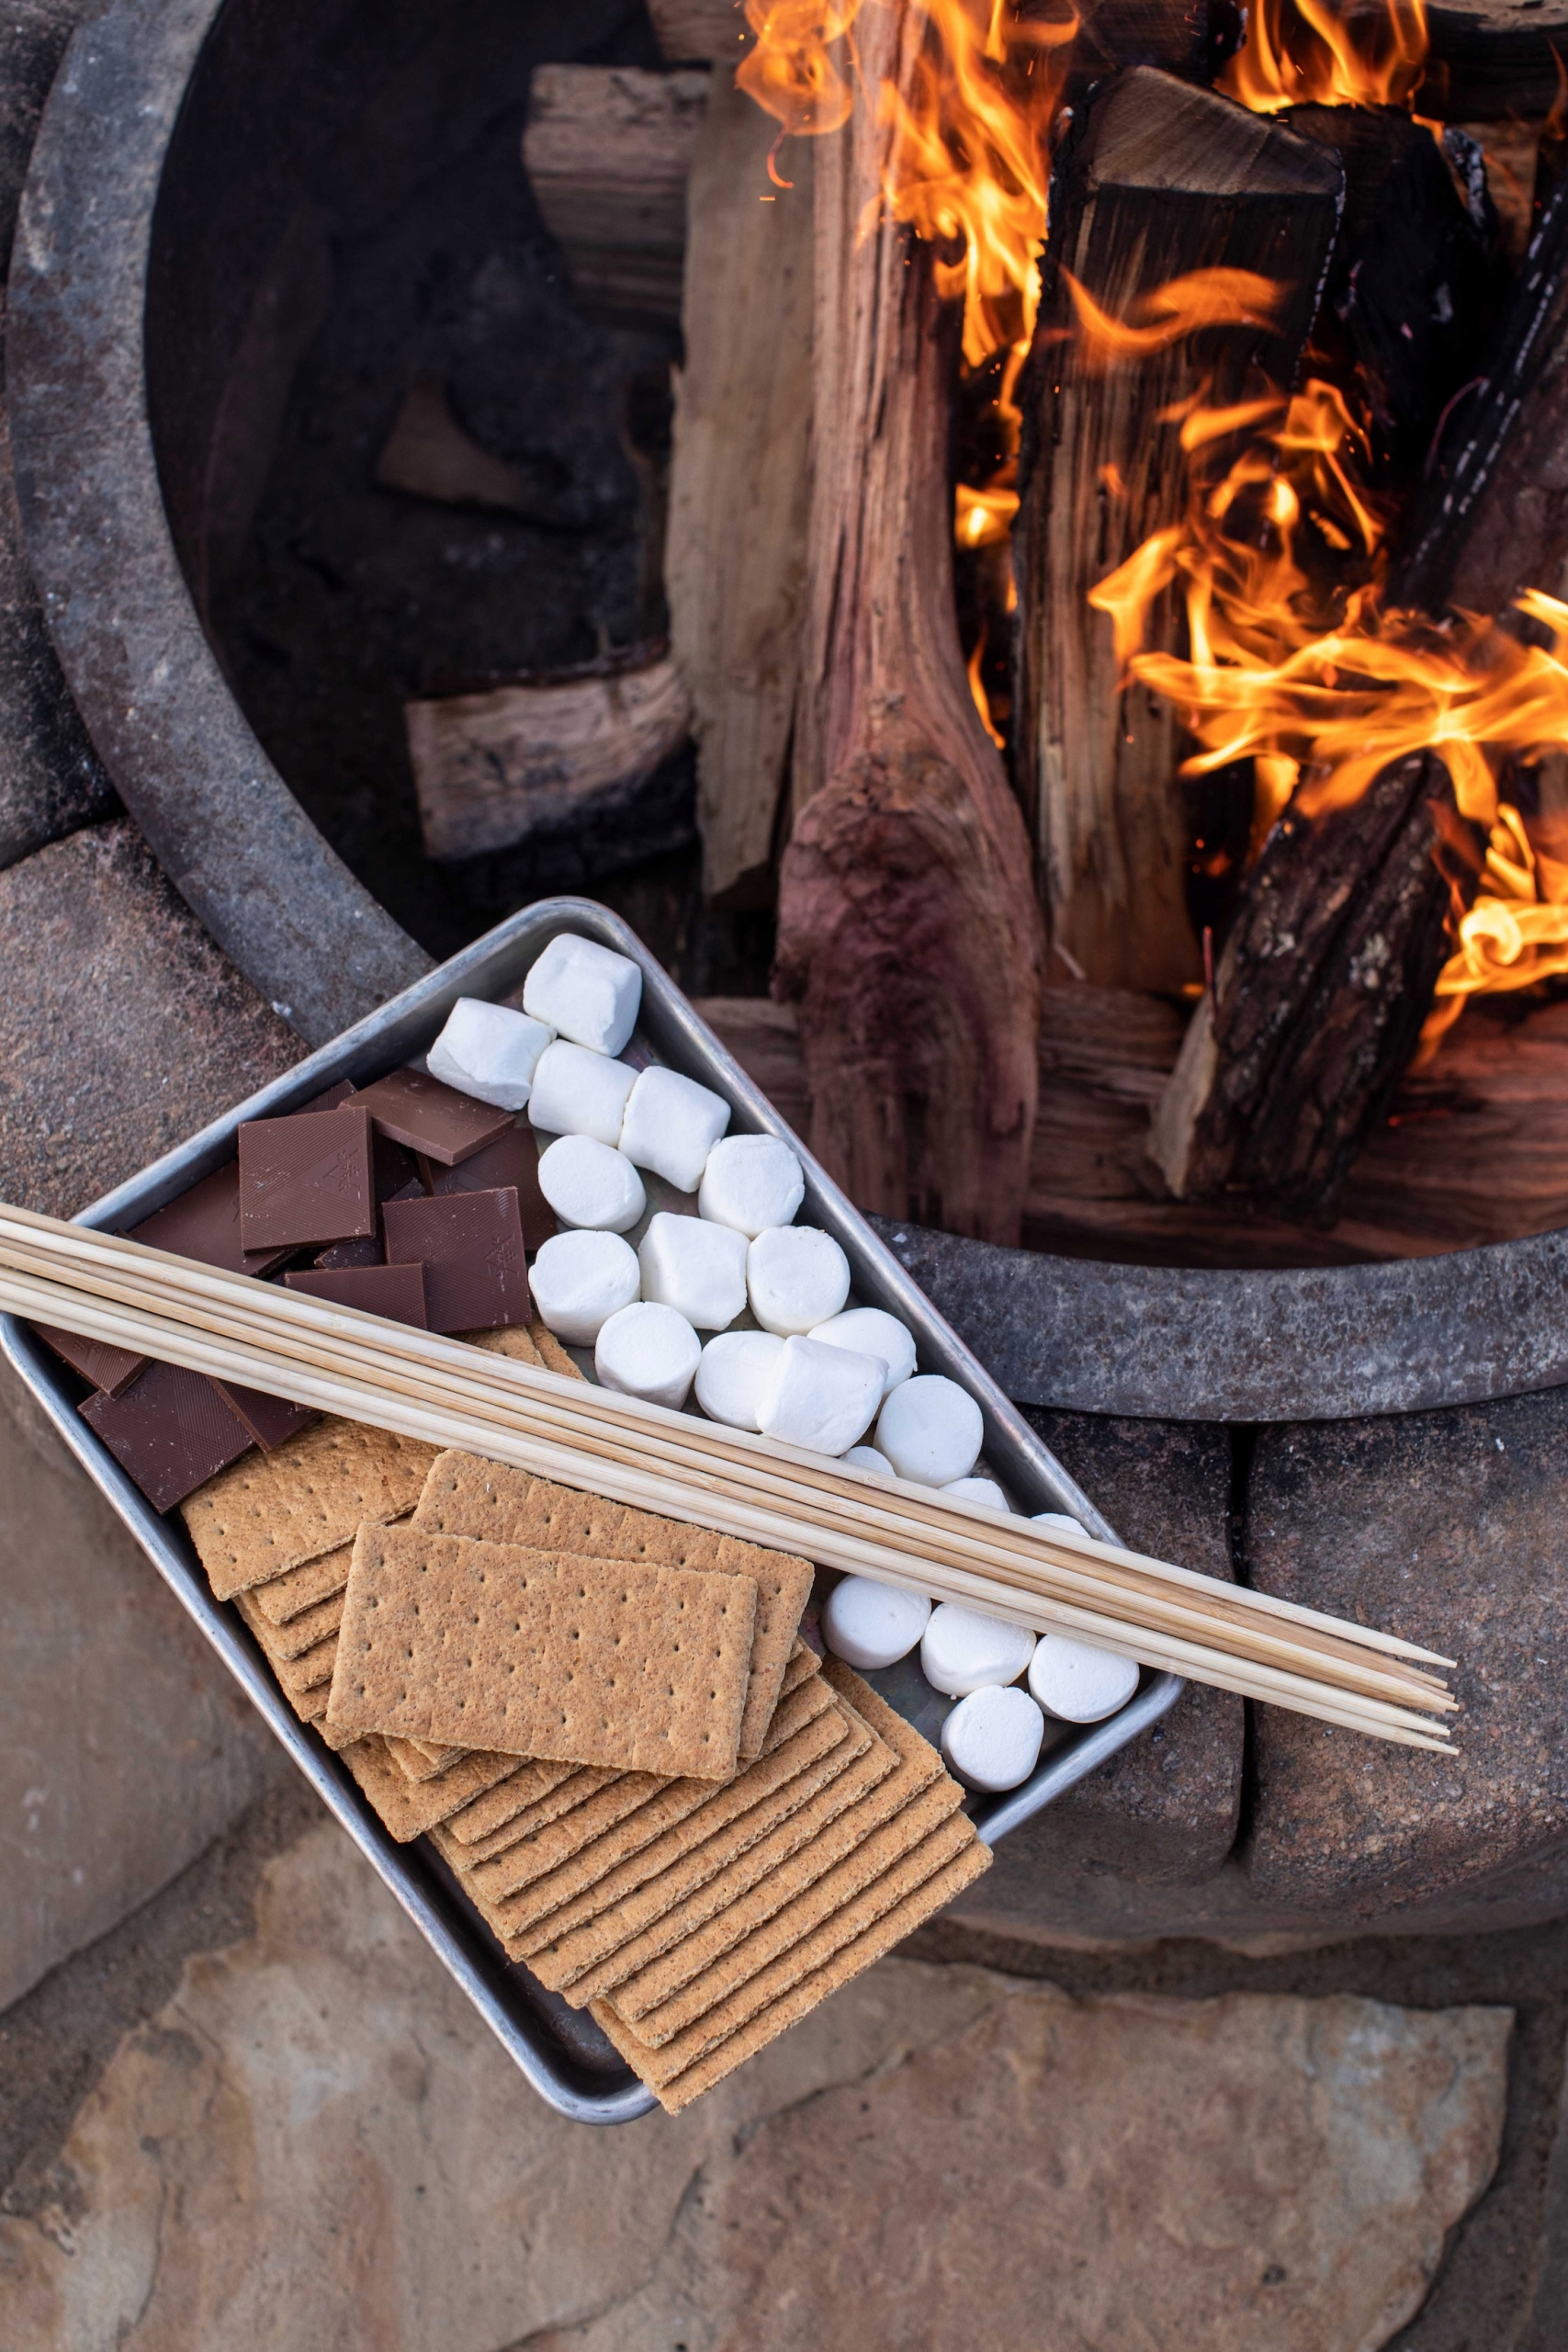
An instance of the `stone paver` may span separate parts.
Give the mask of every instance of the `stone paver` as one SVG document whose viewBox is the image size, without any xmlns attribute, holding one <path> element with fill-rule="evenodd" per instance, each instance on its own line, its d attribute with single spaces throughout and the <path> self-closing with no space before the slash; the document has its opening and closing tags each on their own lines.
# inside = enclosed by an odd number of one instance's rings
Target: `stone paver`
<svg viewBox="0 0 1568 2352">
<path fill-rule="evenodd" d="M 1256 1712 L 1257 1791 L 1247 1866 L 1252 1893 L 1264 1904 L 1334 1916 L 1338 1924 L 1487 1894 L 1514 1876 L 1560 1876 L 1568 1843 L 1568 1654 L 1562 1603 L 1568 1582 L 1568 1394 L 1554 1392 L 1428 1415 L 1270 1430 L 1260 1438 L 1250 1482 L 1246 1547 L 1258 1588 L 1383 1627 L 1458 1660 L 1456 1758 L 1397 1749 L 1266 1707 Z"/>
<path fill-rule="evenodd" d="M 1509 2011 L 1472 2007 L 1422 2012 L 1347 1996 L 1085 1997 L 976 1968 L 886 1962 L 684 2117 L 597 2132 L 558 2122 L 527 2092 L 344 1839 L 323 1824 L 269 1866 L 258 1889 L 254 1939 L 189 1963 L 174 1999 L 127 2040 L 80 2111 L 42 2195 L 0 2224 L 0 2284 L 9 2352 L 118 2344 L 130 2352 L 241 2345 L 258 2352 L 498 2352 L 498 2347 L 775 2352 L 876 2345 L 938 2352 L 1111 2352 L 1111 2348 L 1374 2352 L 1420 2303 L 1445 2239 L 1490 2177 L 1501 2132 Z"/>
<path fill-rule="evenodd" d="M 3 2010 L 61 1959 L 99 1936 L 182 1871 L 285 1766 L 281 1752 L 128 1533 L 39 1419 L 7 1368 L 0 1378 L 0 2003 Z"/>
<path fill-rule="evenodd" d="M 162 875 L 130 820 L 122 819 L 75 833 L 0 873 L 0 964 L 6 980 L 0 1001 L 0 1199 L 62 1215 L 73 1213 L 303 1057 L 302 1043 L 230 964 Z"/>
</svg>

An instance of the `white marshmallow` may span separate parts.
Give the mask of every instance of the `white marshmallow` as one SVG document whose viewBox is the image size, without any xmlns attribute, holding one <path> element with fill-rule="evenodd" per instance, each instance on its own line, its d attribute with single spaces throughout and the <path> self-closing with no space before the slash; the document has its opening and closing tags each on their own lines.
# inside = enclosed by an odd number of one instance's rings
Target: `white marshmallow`
<svg viewBox="0 0 1568 2352">
<path fill-rule="evenodd" d="M 638 1075 L 627 1066 L 560 1038 L 547 1048 L 536 1065 L 527 1111 L 533 1127 L 557 1135 L 586 1135 L 611 1148 L 618 1145 L 626 1101 Z"/>
<path fill-rule="evenodd" d="M 619 1147 L 633 1162 L 660 1175 L 683 1193 L 696 1193 L 712 1148 L 728 1124 L 731 1110 L 722 1097 L 679 1073 L 664 1067 L 651 1067 L 640 1073 L 626 1102 Z"/>
<path fill-rule="evenodd" d="M 771 1371 L 758 1408 L 761 1432 L 783 1442 L 837 1456 L 861 1437 L 875 1411 L 886 1371 L 881 1359 L 826 1346 L 801 1336 L 789 1336 Z"/>
<path fill-rule="evenodd" d="M 944 1493 L 1002 1513 L 1010 1513 L 1011 1507 L 1004 1491 L 996 1481 L 983 1475 L 964 1477 L 948 1483 L 942 1489 Z"/>
<path fill-rule="evenodd" d="M 814 1227 L 787 1227 L 769 1228 L 751 1239 L 748 1253 L 748 1290 L 753 1313 L 761 1327 L 782 1336 L 805 1335 L 840 1312 L 848 1295 L 851 1271 L 844 1251 L 831 1237 Z"/>
<path fill-rule="evenodd" d="M 603 1056 L 618 1056 L 632 1035 L 640 1003 L 642 975 L 636 962 L 575 934 L 561 933 L 549 943 L 527 975 L 524 991 L 524 1010 L 534 1018 L 553 1027 L 561 1036 Z"/>
<path fill-rule="evenodd" d="M 768 1227 L 791 1225 L 805 1197 L 804 1171 L 797 1155 L 784 1143 L 771 1136 L 739 1135 L 716 1142 L 708 1157 L 697 1199 L 701 1216 L 742 1232 L 750 1239 Z"/>
<path fill-rule="evenodd" d="M 876 1308 L 850 1308 L 818 1326 L 807 1335 L 814 1340 L 881 1357 L 887 1367 L 884 1396 L 913 1374 L 917 1360 L 914 1338 L 906 1326 L 890 1314 Z"/>
<path fill-rule="evenodd" d="M 1134 1693 L 1140 1670 L 1134 1661 L 1055 1632 L 1041 1636 L 1029 1667 L 1029 1687 L 1036 1701 L 1049 1714 L 1069 1722 L 1084 1724 L 1100 1721 L 1120 1710 Z"/>
<path fill-rule="evenodd" d="M 587 1135 L 566 1135 L 550 1145 L 539 1157 L 538 1170 L 540 1188 L 548 1205 L 565 1225 L 623 1234 L 635 1225 L 646 1208 L 646 1191 L 636 1170 L 619 1151 Z"/>
<path fill-rule="evenodd" d="M 900 1476 L 933 1486 L 946 1486 L 970 1474 L 979 1454 L 984 1430 L 980 1408 L 965 1389 L 942 1375 L 926 1374 L 911 1377 L 894 1389 L 882 1408 L 874 1441 Z"/>
<path fill-rule="evenodd" d="M 1086 1532 L 1079 1521 L 1071 1515 L 1054 1511 L 1047 1511 L 1032 1515 L 1032 1522 L 1080 1535 Z"/>
<path fill-rule="evenodd" d="M 537 1060 L 555 1037 L 553 1028 L 512 1009 L 474 999 L 459 998 L 426 1057 L 431 1075 L 478 1099 L 507 1110 L 519 1111 L 527 1106 Z"/>
<path fill-rule="evenodd" d="M 547 1328 L 569 1345 L 593 1345 L 605 1320 L 637 1298 L 640 1272 L 635 1251 L 615 1234 L 576 1231 L 554 1237 L 542 1245 L 530 1270 L 530 1283 L 536 1308 Z"/>
<path fill-rule="evenodd" d="M 758 1430 L 760 1400 L 768 1376 L 785 1342 L 772 1334 L 744 1331 L 720 1334 L 707 1342 L 695 1377 L 695 1393 L 698 1404 L 710 1419 L 732 1427 Z"/>
<path fill-rule="evenodd" d="M 890 1463 L 875 1447 L 867 1444 L 851 1447 L 840 1459 L 844 1463 L 852 1464 L 874 1476 L 896 1476 Z"/>
<path fill-rule="evenodd" d="M 671 1306 L 643 1302 L 626 1306 L 607 1319 L 599 1333 L 595 1348 L 595 1370 L 604 1386 L 677 1409 L 684 1404 L 701 1359 L 701 1344 L 692 1325 Z"/>
<path fill-rule="evenodd" d="M 821 1610 L 821 1628 L 827 1648 L 857 1670 L 874 1670 L 893 1665 L 908 1654 L 919 1640 L 932 1607 L 927 1597 L 859 1577 L 848 1576 L 836 1586 Z"/>
<path fill-rule="evenodd" d="M 1045 1728 L 1041 1710 L 1025 1690 L 987 1687 L 962 1699 L 944 1720 L 941 1735 L 942 1753 L 953 1773 L 970 1789 L 991 1792 L 1015 1788 L 1031 1776 L 1038 1760 Z"/>
<path fill-rule="evenodd" d="M 722 1331 L 746 1306 L 746 1244 L 744 1237 L 690 1216 L 667 1212 L 655 1214 L 639 1246 L 642 1299 L 673 1307 L 697 1329 Z"/>
<path fill-rule="evenodd" d="M 985 1687 L 1010 1685 L 1026 1669 L 1035 1645 L 1034 1633 L 1025 1626 L 983 1614 L 945 1601 L 934 1608 L 921 1642 L 921 1668 L 928 1681 L 941 1692 L 961 1697 Z"/>
</svg>

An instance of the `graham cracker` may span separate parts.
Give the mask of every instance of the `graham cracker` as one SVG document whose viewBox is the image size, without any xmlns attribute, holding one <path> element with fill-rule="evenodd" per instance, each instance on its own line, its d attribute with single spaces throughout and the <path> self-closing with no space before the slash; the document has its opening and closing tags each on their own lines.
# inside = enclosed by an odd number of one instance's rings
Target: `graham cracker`
<svg viewBox="0 0 1568 2352">
<path fill-rule="evenodd" d="M 937 1821 L 914 1843 L 906 1846 L 884 1871 L 869 1878 L 842 1863 L 761 1932 L 775 1940 L 764 1965 L 727 1987 L 728 1962 L 708 1974 L 721 1996 L 697 2006 L 701 1992 L 710 1989 L 706 1978 L 696 1980 L 677 2000 L 632 2022 L 620 2008 L 618 1994 L 592 2005 L 594 2015 L 608 2007 L 656 2058 L 649 2080 L 666 2081 L 765 2009 L 800 1978 L 810 1974 L 950 1861 L 978 1844 L 971 1822 L 960 1812 Z M 809 1932 L 796 1936 L 790 1915 L 799 1905 L 811 1916 Z M 877 1834 L 886 1850 L 897 1846 L 898 1823 Z M 908 1810 L 922 1813 L 939 1792 L 931 1790 Z"/>
<path fill-rule="evenodd" d="M 329 1714 L 340 1726 L 504 1750 L 520 1756 L 722 1781 L 734 1772 L 756 1604 L 755 1586 L 745 1577 L 702 1574 L 640 1563 L 571 1559 L 460 1536 L 365 1523 L 356 1538 Z"/>
<path fill-rule="evenodd" d="M 299 1614 L 341 1593 L 346 1588 L 352 1554 L 352 1543 L 348 1543 L 251 1589 L 258 1608 L 270 1623 L 280 1627 L 291 1622 Z"/>
<path fill-rule="evenodd" d="M 502 1327 L 496 1329 L 471 1331 L 455 1335 L 468 1344 L 525 1363 L 536 1368 L 543 1368 L 543 1358 L 528 1331 L 519 1327 Z"/>
<path fill-rule="evenodd" d="M 637 1561 L 707 1573 L 745 1574 L 757 1584 L 757 1602 L 747 1699 L 739 1747 L 741 1761 L 760 1755 L 814 1575 L 808 1562 L 616 1503 L 454 1450 L 434 1463 L 415 1514 L 415 1524 L 436 1532 L 603 1560 Z"/>
<path fill-rule="evenodd" d="M 293 1617 L 281 1626 L 266 1617 L 258 1601 L 254 1603 L 255 1622 L 266 1629 L 268 1656 L 282 1660 L 298 1659 L 340 1632 L 344 1611 L 344 1595 L 341 1591 Z M 237 1596 L 240 1605 L 254 1599 L 250 1594 Z"/>
<path fill-rule="evenodd" d="M 576 1774 L 580 1768 L 529 1759 L 519 1762 L 513 1774 L 493 1790 L 472 1801 L 445 1825 L 466 1853 L 472 1843 L 481 1843 L 491 1832 L 485 1826 L 488 1822 L 501 1828 L 554 1788 Z"/>
<path fill-rule="evenodd" d="M 573 1812 L 603 1790 L 627 1777 L 606 1768 L 539 1767 L 566 1772 L 568 1776 L 518 1806 L 510 1818 L 491 1832 L 465 1838 L 455 1823 L 453 1826 L 454 1843 L 461 1851 L 453 1867 L 468 1871 L 513 1849 L 551 1823 Z"/>
<path fill-rule="evenodd" d="M 541 1322 L 536 1321 L 527 1326 L 527 1335 L 535 1349 L 542 1367 L 567 1377 L 584 1381 L 586 1376 L 554 1334 Z"/>
<path fill-rule="evenodd" d="M 341 1751 L 354 1777 L 383 1823 L 397 1841 L 403 1844 L 434 1828 L 470 1799 L 507 1777 L 516 1767 L 515 1758 L 483 1751 L 467 1755 L 444 1776 L 418 1785 L 411 1783 L 388 1756 L 383 1742 L 374 1736 L 349 1742 Z"/>
<path fill-rule="evenodd" d="M 249 1453 L 179 1506 L 216 1598 L 224 1600 L 350 1543 L 361 1522 L 391 1521 L 414 1507 L 438 1448 L 344 1419 L 327 1418 L 270 1453 Z"/>
<path fill-rule="evenodd" d="M 990 1865 L 991 1852 L 977 1838 L 817 1968 L 790 1984 L 746 2023 L 675 2074 L 653 2086 L 664 2110 L 674 2115 L 800 2020 L 825 1999 L 894 1949 L 978 1878 Z M 646 2048 L 604 2003 L 594 2005 L 592 2012 L 620 2053 L 646 2081 L 645 2064 L 658 2055 Z"/>
<path fill-rule="evenodd" d="M 686 1904 L 729 1899 L 708 1890 L 720 1887 L 741 1859 L 789 1836 L 797 1841 L 812 1834 L 818 1805 L 830 1800 L 841 1811 L 893 1768 L 891 1752 L 838 1705 L 729 1784 L 737 1804 L 710 1825 L 701 1813 L 688 1826 L 702 1842 L 683 1843 L 679 1829 L 615 1871 L 581 1897 L 550 1911 L 534 1929 L 509 1937 L 508 1956 L 525 1959 L 550 1989 L 558 1991 L 607 1970 L 608 1975 L 571 2000 L 575 2007 L 633 1973 L 640 1962 L 637 1948 L 651 1938 L 649 1954 L 687 1929 L 665 1929 L 665 1920 L 680 1915 Z"/>
<path fill-rule="evenodd" d="M 334 1630 L 296 1657 L 285 1655 L 278 1646 L 278 1633 L 261 1615 L 247 1592 L 235 1597 L 242 1616 L 258 1642 L 278 1683 L 292 1699 L 320 1689 L 325 1695 L 332 1681 L 339 1635 Z M 324 1696 L 321 1713 L 327 1711 Z"/>
<path fill-rule="evenodd" d="M 416 1784 L 439 1778 L 468 1751 L 449 1747 L 434 1747 L 432 1743 L 408 1741 L 393 1736 L 387 1738 L 385 1743 L 389 1756 L 408 1781 Z"/>
<path fill-rule="evenodd" d="M 876 1739 L 875 1756 L 883 1769 L 861 1786 L 845 1792 L 838 1783 L 807 1809 L 810 1819 L 792 1821 L 777 1833 L 724 1873 L 727 1885 L 712 1887 L 660 1920 L 653 1934 L 638 1939 L 639 1950 L 617 1952 L 600 1990 L 613 1990 L 620 2012 L 635 2024 L 674 1996 L 749 1939 L 753 1939 L 791 1903 L 846 1860 L 869 1851 L 876 1833 L 897 1821 L 907 1846 L 961 1804 L 964 1792 L 944 1774 L 937 1753 L 906 1723 L 897 1740 Z M 935 1786 L 936 1795 L 924 1815 L 917 1806 Z"/>
</svg>

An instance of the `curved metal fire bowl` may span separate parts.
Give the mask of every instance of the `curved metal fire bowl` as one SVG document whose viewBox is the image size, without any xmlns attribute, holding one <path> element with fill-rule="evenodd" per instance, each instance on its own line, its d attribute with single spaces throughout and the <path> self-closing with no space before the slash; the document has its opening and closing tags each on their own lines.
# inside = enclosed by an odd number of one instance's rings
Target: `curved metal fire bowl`
<svg viewBox="0 0 1568 2352">
<path fill-rule="evenodd" d="M 24 526 L 62 665 L 101 756 L 166 871 L 231 958 L 312 1045 L 334 1035 L 428 969 L 428 959 L 340 862 L 268 761 L 230 692 L 187 585 L 219 404 L 263 275 L 299 207 L 310 148 L 364 92 L 355 82 L 356 0 L 111 0 L 72 40 L 32 156 L 11 275 L 8 393 Z M 1147 1269 L 1051 1259 L 888 1226 L 896 1251 L 1014 1399 L 1093 1412 L 1180 1419 L 1293 1420 L 1411 1411 L 1526 1392 L 1568 1381 L 1568 1234 L 1389 1265 L 1265 1272 Z"/>
</svg>

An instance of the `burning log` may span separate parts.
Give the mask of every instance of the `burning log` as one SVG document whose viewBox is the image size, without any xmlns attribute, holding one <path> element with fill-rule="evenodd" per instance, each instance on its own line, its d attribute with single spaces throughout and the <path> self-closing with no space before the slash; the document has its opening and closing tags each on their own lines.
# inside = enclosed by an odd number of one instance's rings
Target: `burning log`
<svg viewBox="0 0 1568 2352">
<path fill-rule="evenodd" d="M 1303 1219 L 1326 1214 L 1365 1134 L 1387 1107 L 1412 1055 L 1446 954 L 1450 885 L 1480 864 L 1479 837 L 1468 860 L 1448 771 L 1433 753 L 1418 753 L 1385 768 L 1358 801 L 1312 820 L 1288 812 L 1274 830 L 1252 875 L 1213 983 L 1190 1025 L 1173 1078 L 1155 1116 L 1150 1148 L 1175 1195 L 1189 1199 L 1236 1185 L 1283 1216 Z"/>
<path fill-rule="evenodd" d="M 705 896 L 730 908 L 766 904 L 773 895 L 773 863 L 796 691 L 805 581 L 812 398 L 812 143 L 799 141 L 788 166 L 794 187 L 773 194 L 765 169 L 774 125 L 734 84 L 732 70 L 717 65 L 692 172 L 683 324 L 685 356 L 677 382 L 665 575 L 673 649 L 691 696 L 697 746 Z"/>
<path fill-rule="evenodd" d="M 705 71 L 651 72 L 618 67 L 544 64 L 534 71 L 523 148 L 524 164 L 546 225 L 563 247 L 580 299 L 611 319 L 679 319 L 683 269 L 687 180 L 709 80 Z"/>
<path fill-rule="evenodd" d="M 816 154 L 815 402 L 807 626 L 793 775 L 796 818 L 781 874 L 776 993 L 799 1002 L 815 1149 L 861 1205 L 1007 1242 L 1019 1234 L 1037 1089 L 1036 1048 L 1042 942 L 1026 835 L 996 748 L 982 729 L 966 678 L 953 617 L 948 447 L 959 317 L 934 287 L 932 252 L 887 220 L 860 235 L 864 198 L 881 184 L 888 130 L 865 107 Z M 909 82 L 921 28 L 915 9 L 864 10 L 857 24 L 863 86 Z"/>
<path fill-rule="evenodd" d="M 1337 224 L 1342 175 L 1334 155 L 1222 97 L 1145 68 L 1123 74 L 1093 107 L 1058 171 L 1038 328 L 1024 385 L 1023 490 L 1015 546 L 1019 575 L 1018 774 L 1035 831 L 1051 934 L 1073 967 L 1096 984 L 1175 990 L 1202 969 L 1186 904 L 1187 816 L 1175 777 L 1182 754 L 1178 717 L 1167 700 L 1123 683 L 1124 650 L 1109 611 L 1091 608 L 1089 593 L 1186 509 L 1188 461 L 1177 431 L 1160 416 L 1199 400 L 1222 410 L 1258 389 L 1258 368 L 1286 382 L 1310 326 Z M 1220 267 L 1280 282 L 1280 300 L 1271 311 L 1235 299 L 1209 312 L 1220 323 L 1199 334 L 1160 331 L 1158 312 L 1114 343 L 1079 311 L 1074 281 L 1111 322 L 1129 319 L 1166 283 Z M 1173 646 L 1181 624 L 1173 594 L 1157 605 L 1145 641 Z"/>
</svg>

